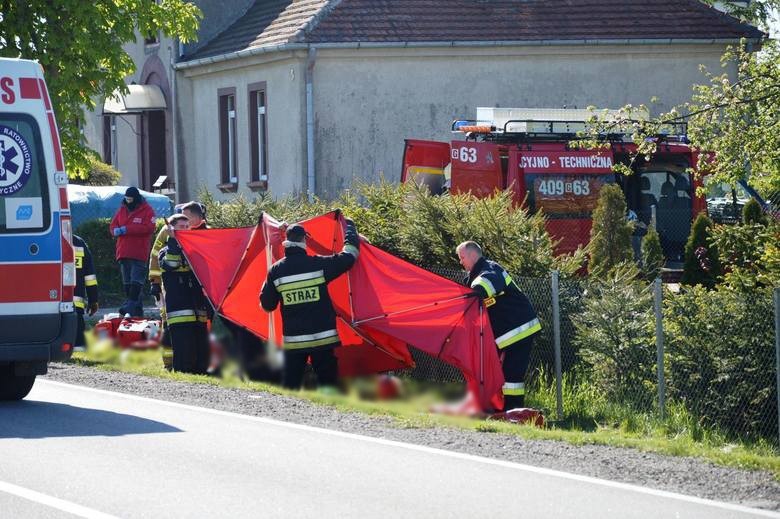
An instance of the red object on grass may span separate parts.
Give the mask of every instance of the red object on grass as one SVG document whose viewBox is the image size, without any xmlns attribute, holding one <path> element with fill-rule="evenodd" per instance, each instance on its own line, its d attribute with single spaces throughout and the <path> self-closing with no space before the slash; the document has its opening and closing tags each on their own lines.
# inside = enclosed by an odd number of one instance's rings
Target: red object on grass
<svg viewBox="0 0 780 519">
<path fill-rule="evenodd" d="M 504 381 L 487 313 L 471 290 L 395 257 L 362 240 L 358 261 L 352 269 L 329 284 L 328 289 L 338 317 L 337 324 L 342 346 L 336 349 L 341 375 L 357 375 L 382 372 L 412 366 L 413 362 L 407 343 L 460 369 L 470 389 L 476 393 L 483 408 L 500 408 L 502 404 L 501 387 Z M 283 257 L 283 236 L 279 222 L 264 213 L 258 226 L 246 228 L 177 231 L 176 236 L 188 260 L 217 313 L 266 340 L 278 345 L 281 341 L 282 329 L 279 308 L 270 314 L 260 308 L 258 297 L 270 265 Z M 301 222 L 310 236 L 307 240 L 308 253 L 326 255 L 340 252 L 343 246 L 345 221 L 339 212 L 332 212 Z"/>
</svg>

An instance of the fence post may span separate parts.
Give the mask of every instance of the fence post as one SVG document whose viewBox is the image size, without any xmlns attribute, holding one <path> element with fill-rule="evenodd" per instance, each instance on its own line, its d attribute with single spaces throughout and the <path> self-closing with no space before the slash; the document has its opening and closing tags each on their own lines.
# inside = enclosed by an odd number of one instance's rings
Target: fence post
<svg viewBox="0 0 780 519">
<path fill-rule="evenodd" d="M 658 390 L 658 399 L 659 411 L 661 420 L 665 419 L 665 390 L 664 367 L 664 344 L 663 327 L 662 304 L 662 283 L 660 277 L 655 279 L 654 284 L 654 307 L 656 330 L 657 366 Z"/>
<path fill-rule="evenodd" d="M 775 335 L 776 371 L 778 418 L 778 443 L 780 446 L 780 287 L 776 287 L 773 292 L 774 298 Z"/>
<path fill-rule="evenodd" d="M 557 418 L 562 421 L 563 417 L 562 386 L 561 336 L 560 331 L 560 314 L 559 291 L 559 271 L 553 269 L 552 274 L 552 284 L 551 288 L 552 300 L 553 335 L 554 341 L 555 370 L 556 384 Z"/>
</svg>

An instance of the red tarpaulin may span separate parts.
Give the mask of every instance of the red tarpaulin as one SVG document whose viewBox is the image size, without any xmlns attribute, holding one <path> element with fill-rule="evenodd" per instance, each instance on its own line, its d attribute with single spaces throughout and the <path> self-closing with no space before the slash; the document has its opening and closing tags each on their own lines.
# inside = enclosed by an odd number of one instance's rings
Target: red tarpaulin
<svg viewBox="0 0 780 519">
<path fill-rule="evenodd" d="M 343 346 L 336 349 L 341 375 L 369 374 L 408 367 L 413 364 L 407 343 L 460 369 L 470 388 L 478 395 L 483 408 L 500 407 L 501 387 L 504 381 L 487 313 L 470 289 L 401 260 L 362 240 L 357 264 L 349 271 L 329 284 L 328 289 L 338 316 L 338 331 Z M 176 237 L 217 313 L 266 340 L 279 344 L 282 334 L 279 308 L 270 314 L 260 309 L 258 297 L 270 265 L 283 257 L 283 235 L 276 220 L 264 214 L 258 226 L 246 228 L 177 231 Z M 310 236 L 307 240 L 308 253 L 327 255 L 338 252 L 343 248 L 344 222 L 339 213 L 333 212 L 301 222 Z"/>
</svg>

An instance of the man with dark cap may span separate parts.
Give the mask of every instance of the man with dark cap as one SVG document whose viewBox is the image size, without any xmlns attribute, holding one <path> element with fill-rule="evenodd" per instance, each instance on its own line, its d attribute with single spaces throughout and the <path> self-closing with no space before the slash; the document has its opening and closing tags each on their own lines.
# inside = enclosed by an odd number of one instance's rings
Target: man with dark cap
<svg viewBox="0 0 780 519">
<path fill-rule="evenodd" d="M 120 313 L 138 317 L 143 317 L 142 291 L 147 275 L 147 264 L 152 236 L 155 230 L 156 217 L 153 209 L 145 200 L 136 187 L 131 187 L 126 190 L 123 202 L 111 222 L 110 229 L 111 235 L 117 238 L 116 247 L 116 258 L 120 267 L 125 294 L 127 299 L 120 309 Z"/>
<path fill-rule="evenodd" d="M 328 256 L 311 256 L 306 253 L 306 232 L 302 225 L 296 224 L 286 228 L 285 257 L 272 265 L 260 292 L 260 301 L 263 309 L 271 313 L 280 303 L 283 325 L 284 371 L 283 376 L 284 386 L 291 389 L 301 388 L 305 365 L 310 355 L 320 388 L 335 387 L 338 379 L 338 367 L 334 349 L 341 344 L 336 327 L 336 314 L 328 293 L 327 284 L 351 268 L 356 261 L 359 251 L 359 239 L 354 223 L 346 219 L 344 246 L 340 253 Z"/>
</svg>

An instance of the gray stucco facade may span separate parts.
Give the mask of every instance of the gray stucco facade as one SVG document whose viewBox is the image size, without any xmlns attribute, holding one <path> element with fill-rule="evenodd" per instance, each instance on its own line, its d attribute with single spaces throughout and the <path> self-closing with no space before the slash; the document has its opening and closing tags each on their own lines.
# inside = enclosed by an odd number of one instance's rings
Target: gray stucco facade
<svg viewBox="0 0 780 519">
<path fill-rule="evenodd" d="M 597 106 L 615 108 L 631 103 L 648 103 L 653 96 L 659 101 L 650 108 L 657 113 L 690 99 L 692 84 L 705 82 L 700 65 L 719 71 L 723 43 L 669 44 L 542 45 L 495 46 L 335 48 L 327 45 L 318 49 L 313 70 L 314 142 L 317 195 L 332 199 L 355 180 L 399 179 L 405 138 L 451 140 L 450 123 L 456 117 L 474 117 L 476 106 L 545 108 Z M 187 197 L 204 187 L 214 192 L 219 180 L 219 147 L 213 130 L 217 122 L 217 89 L 235 86 L 237 98 L 239 193 L 252 193 L 246 185 L 249 173 L 248 125 L 246 91 L 251 82 L 266 81 L 268 91 L 269 190 L 275 197 L 307 190 L 305 77 L 307 54 L 306 49 L 274 52 L 179 70 L 180 105 L 183 134 L 182 142 L 183 176 L 187 178 Z"/>
</svg>

